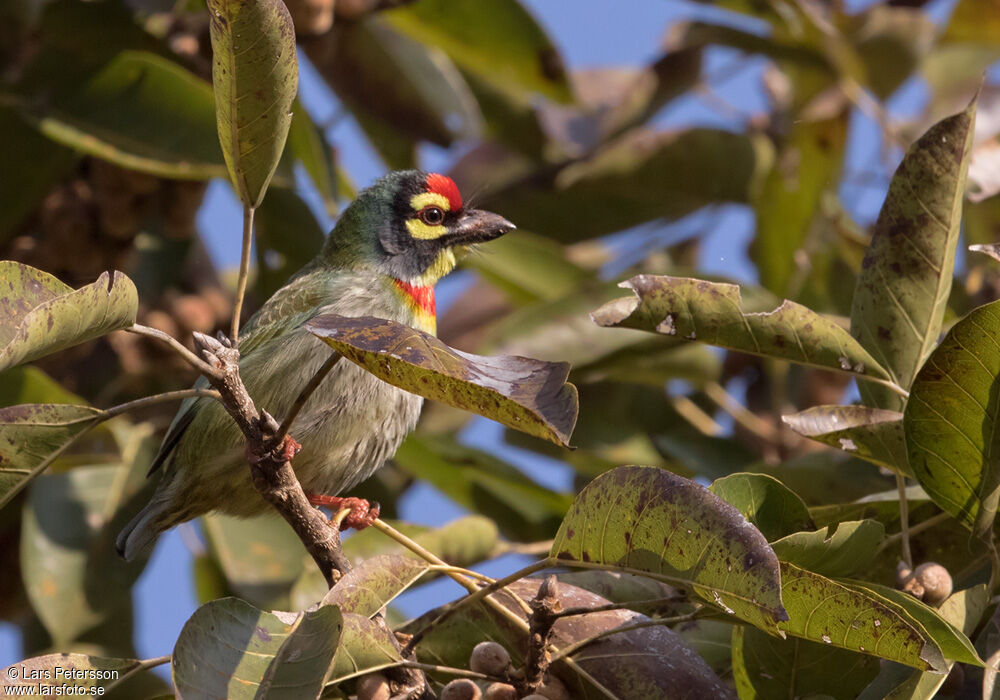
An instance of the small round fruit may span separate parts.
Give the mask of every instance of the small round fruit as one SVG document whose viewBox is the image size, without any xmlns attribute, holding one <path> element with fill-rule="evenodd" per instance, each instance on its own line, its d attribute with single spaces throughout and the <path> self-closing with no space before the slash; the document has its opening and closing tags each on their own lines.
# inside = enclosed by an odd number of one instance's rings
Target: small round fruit
<svg viewBox="0 0 1000 700">
<path fill-rule="evenodd" d="M 385 676 L 379 673 L 373 673 L 364 676 L 358 681 L 357 688 L 357 700 L 388 700 L 391 696 L 390 686 Z"/>
<path fill-rule="evenodd" d="M 953 588 L 952 578 L 946 568 L 934 562 L 926 562 L 916 567 L 912 575 L 924 590 L 923 601 L 929 605 L 938 606 L 951 595 Z"/>
<path fill-rule="evenodd" d="M 496 682 L 489 685 L 485 690 L 483 696 L 483 700 L 517 700 L 517 694 L 516 690 L 513 686 L 503 683 Z"/>
<path fill-rule="evenodd" d="M 472 681 L 467 679 L 457 679 L 450 682 L 443 688 L 440 696 L 440 700 L 481 700 L 482 693 L 478 686 Z"/>
<path fill-rule="evenodd" d="M 501 676 L 508 667 L 511 661 L 510 656 L 506 649 L 498 643 L 491 641 L 484 641 L 477 644 L 470 655 L 469 667 L 473 672 L 496 676 Z"/>
</svg>

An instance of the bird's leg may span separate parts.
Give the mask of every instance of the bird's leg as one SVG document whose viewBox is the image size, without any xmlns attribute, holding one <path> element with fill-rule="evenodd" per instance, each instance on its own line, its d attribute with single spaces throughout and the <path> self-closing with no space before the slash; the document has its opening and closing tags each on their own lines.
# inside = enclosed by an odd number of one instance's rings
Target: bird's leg
<svg viewBox="0 0 1000 700">
<path fill-rule="evenodd" d="M 340 524 L 340 529 L 345 530 L 351 528 L 358 530 L 364 529 L 371 525 L 380 515 L 380 505 L 376 502 L 370 502 L 364 499 L 352 497 L 336 497 L 306 492 L 307 498 L 312 505 L 325 507 L 336 513 L 345 509 L 350 509 L 349 513 L 343 518 Z"/>
</svg>

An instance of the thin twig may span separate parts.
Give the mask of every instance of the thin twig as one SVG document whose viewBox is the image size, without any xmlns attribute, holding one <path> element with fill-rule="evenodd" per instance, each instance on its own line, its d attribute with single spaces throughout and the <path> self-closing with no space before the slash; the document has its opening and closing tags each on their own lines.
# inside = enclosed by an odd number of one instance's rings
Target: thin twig
<svg viewBox="0 0 1000 700">
<path fill-rule="evenodd" d="M 134 324 L 130 327 L 123 330 L 159 340 L 167 344 L 198 371 L 210 378 L 217 378 L 221 377 L 220 371 L 189 350 L 175 338 L 160 330 L 138 324 Z"/>
<path fill-rule="evenodd" d="M 671 396 L 670 402 L 679 415 L 700 432 L 707 436 L 718 436 L 722 431 L 722 427 L 709 415 L 690 399 L 684 396 Z"/>
<path fill-rule="evenodd" d="M 104 411 L 106 417 L 110 418 L 132 410 L 160 403 L 182 399 L 198 397 L 205 397 L 221 400 L 221 396 L 218 391 L 210 389 L 193 388 L 191 389 L 172 391 L 145 397 L 109 408 Z"/>
<path fill-rule="evenodd" d="M 233 313 L 231 332 L 230 336 L 234 346 L 238 346 L 238 336 L 241 313 L 247 285 L 252 244 L 253 223 L 255 210 L 252 206 L 244 205 L 243 216 L 243 236 L 240 267 Z"/>
<path fill-rule="evenodd" d="M 490 554 L 490 559 L 509 554 L 518 554 L 528 556 L 540 556 L 548 554 L 552 546 L 554 540 L 550 540 L 528 543 L 513 543 L 505 541 L 499 542 Z"/>
<path fill-rule="evenodd" d="M 908 504 L 906 490 L 905 477 L 901 474 L 896 473 L 896 481 L 899 498 L 899 505 L 901 530 L 899 534 L 901 542 L 901 552 L 903 561 L 912 569 L 913 565 L 912 555 L 910 547 L 910 542 Z"/>
<path fill-rule="evenodd" d="M 405 660 L 401 660 L 364 668 L 345 675 L 327 679 L 324 683 L 324 688 L 334 688 L 348 680 L 373 673 L 396 668 L 408 668 L 451 675 L 489 682 L 508 682 L 506 678 L 475 672 L 471 670 Z"/>
<path fill-rule="evenodd" d="M 333 367 L 341 358 L 340 352 L 332 351 L 330 356 L 302 389 L 279 428 L 277 435 L 273 439 L 273 444 L 280 444 L 288 433 L 294 421 L 310 397 L 322 382 Z"/>
<path fill-rule="evenodd" d="M 606 604 L 606 605 L 588 607 L 586 606 L 567 608 L 556 614 L 556 618 L 561 618 L 593 613 L 620 610 L 634 610 L 640 607 L 660 605 L 677 602 L 685 602 L 689 600 L 686 595 L 678 595 L 674 596 Z"/>
<path fill-rule="evenodd" d="M 947 513 L 942 512 L 938 514 L 909 527 L 908 531 L 911 538 L 922 532 L 931 528 L 952 517 Z M 877 550 L 877 554 L 892 546 L 902 538 L 902 531 L 886 537 Z"/>
<path fill-rule="evenodd" d="M 414 633 L 406 646 L 406 650 L 411 650 L 434 628 L 442 623 L 457 611 L 480 600 L 487 599 L 492 594 L 504 589 L 512 583 L 551 566 L 552 562 L 546 559 L 535 563 L 481 588 L 470 588 L 468 595 L 453 601 L 445 606 L 441 612 L 421 629 Z M 510 591 L 506 591 L 519 605 L 523 610 L 527 608 L 526 614 L 530 614 L 530 608 L 520 597 Z"/>
<path fill-rule="evenodd" d="M 675 617 L 647 619 L 606 630 L 581 640 L 561 649 L 552 656 L 551 664 L 570 656 L 586 646 L 604 638 L 638 629 L 659 626 L 677 624 L 697 619 L 699 611 Z"/>
<path fill-rule="evenodd" d="M 171 662 L 172 657 L 168 655 L 140 661 L 137 666 L 127 671 L 113 680 L 106 686 L 104 686 L 104 691 L 108 692 L 115 688 L 137 673 Z"/>
<path fill-rule="evenodd" d="M 750 432 L 766 442 L 774 442 L 776 438 L 776 431 L 774 426 L 758 417 L 741 404 L 737 399 L 727 392 L 725 388 L 715 382 L 709 382 L 703 388 L 705 395 L 721 409 L 731 416 L 736 422 Z"/>
</svg>

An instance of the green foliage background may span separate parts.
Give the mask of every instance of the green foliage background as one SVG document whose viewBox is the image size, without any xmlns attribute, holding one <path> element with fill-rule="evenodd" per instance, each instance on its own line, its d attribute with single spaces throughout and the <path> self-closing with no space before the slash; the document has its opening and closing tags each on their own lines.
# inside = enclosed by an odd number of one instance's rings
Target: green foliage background
<svg viewBox="0 0 1000 700">
<path fill-rule="evenodd" d="M 612 636 L 576 651 L 573 645 L 623 621 L 595 616 L 555 640 L 568 653 L 552 669 L 578 697 L 683 697 L 686 691 L 757 697 L 933 697 L 956 662 L 966 669 L 965 692 L 991 698 L 997 643 L 995 522 L 1000 474 L 996 458 L 1000 272 L 988 255 L 962 255 L 962 246 L 1000 241 L 1000 185 L 995 179 L 1000 88 L 982 75 L 1000 59 L 1000 6 L 993 0 L 960 0 L 939 24 L 922 2 L 877 2 L 848 12 L 836 4 L 723 2 L 671 27 L 659 57 L 648 66 L 567 72 L 552 39 L 516 0 L 408 3 L 390 8 L 289 1 L 301 56 L 334 92 L 388 169 L 415 167 L 422 144 L 465 147 L 450 175 L 484 207 L 514 220 L 520 228 L 463 261 L 477 276 L 438 324 L 442 341 L 464 350 L 571 362 L 581 410 L 570 452 L 508 429 L 505 442 L 570 465 L 580 496 L 547 488 L 495 455 L 458 441 L 470 414 L 435 403 L 389 465 L 356 491 L 394 518 L 399 500 L 419 478 L 474 514 L 444 527 L 396 526 L 449 564 L 468 567 L 514 551 L 542 558 L 591 606 L 610 600 L 642 614 L 683 619 L 658 638 L 647 630 Z M 213 266 L 194 224 L 207 181 L 241 174 L 217 128 L 207 9 L 196 0 L 175 3 L 55 0 L 0 7 L 0 244 L 9 291 L 0 308 L 0 478 L 0 617 L 22 629 L 26 657 L 74 651 L 71 663 L 132 672 L 119 697 L 152 697 L 169 689 L 135 659 L 131 589 L 146 562 L 126 566 L 113 554 L 112 536 L 148 496 L 143 476 L 172 412 L 171 403 L 113 416 L 98 409 L 191 384 L 190 370 L 160 346 L 113 330 L 138 321 L 181 337 L 228 328 L 234 277 Z M 348 696 L 358 672 L 397 660 L 370 616 L 408 587 L 440 575 L 379 533 L 367 530 L 345 544 L 366 599 L 327 586 L 293 533 L 274 517 L 242 522 L 210 515 L 192 572 L 203 606 L 188 622 L 172 658 L 172 683 L 186 697 Z M 302 193 L 303 176 L 332 216 L 356 191 L 326 134 L 296 99 L 284 151 L 274 125 L 257 135 L 279 160 L 257 214 L 256 265 L 248 305 L 259 304 L 320 247 L 323 231 Z M 712 211 L 735 202 L 753 211 L 757 230 L 748 252 L 760 283 L 738 287 L 697 270 L 704 234 L 611 236 L 638 225 L 685 220 L 713 227 Z M 420 660 L 463 667 L 475 642 L 496 638 L 521 660 L 526 636 L 518 613 L 479 602 L 432 628 L 416 649 Z M 936 610 L 892 589 L 902 539 L 899 485 L 905 489 L 913 562 L 935 560 L 951 570 L 955 593 Z M 764 56 L 765 113 L 745 115 L 726 101 L 724 76 L 704 68 L 713 46 L 735 50 L 731 70 Z M 845 183 L 876 186 L 908 148 L 877 222 L 855 222 L 839 197 Z M 656 127 L 662 111 L 694 96 L 741 123 L 741 129 Z M 854 162 L 845 155 L 851 123 L 863 114 L 880 125 L 885 152 Z M 927 103 L 907 120 L 889 119 L 885 100 L 913 79 L 927 85 Z M 699 652 L 690 662 L 635 661 L 638 650 L 652 643 L 671 661 Z M 255 203 L 267 185 L 269 169 L 238 188 Z M 389 621 L 412 634 L 438 613 L 404 623 L 389 605 Z M 52 318 L 57 332 L 15 333 Z M 93 316 L 67 331 L 84 308 Z"/>
</svg>

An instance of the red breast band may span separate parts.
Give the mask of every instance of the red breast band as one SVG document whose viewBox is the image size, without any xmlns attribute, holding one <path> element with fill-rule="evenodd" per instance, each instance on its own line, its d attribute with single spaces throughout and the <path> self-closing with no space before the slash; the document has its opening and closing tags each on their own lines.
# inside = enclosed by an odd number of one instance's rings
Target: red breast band
<svg viewBox="0 0 1000 700">
<path fill-rule="evenodd" d="M 395 279 L 394 281 L 397 288 L 413 301 L 419 308 L 433 316 L 436 316 L 436 302 L 434 288 L 430 286 L 417 286 L 399 279 Z"/>
</svg>

